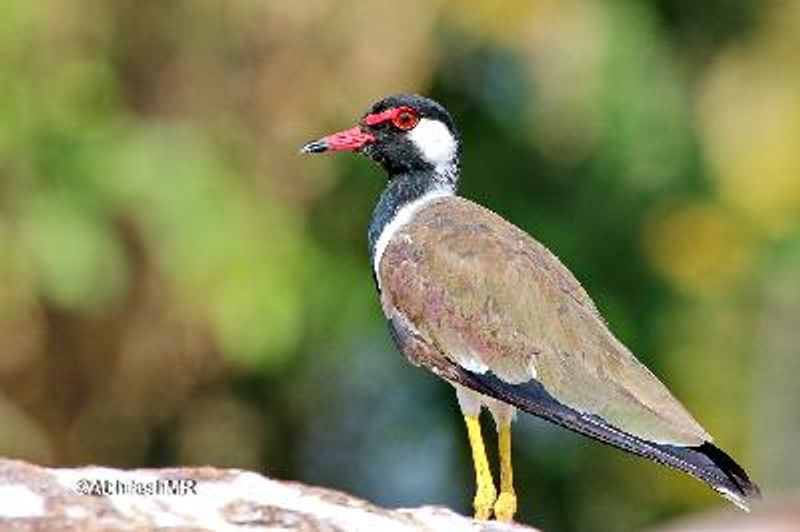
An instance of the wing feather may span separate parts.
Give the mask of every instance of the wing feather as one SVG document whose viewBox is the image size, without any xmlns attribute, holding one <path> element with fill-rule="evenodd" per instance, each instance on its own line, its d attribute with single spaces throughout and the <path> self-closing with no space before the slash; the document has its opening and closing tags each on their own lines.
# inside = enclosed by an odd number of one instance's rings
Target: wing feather
<svg viewBox="0 0 800 532">
<path fill-rule="evenodd" d="M 487 209 L 461 198 L 447 198 L 428 205 L 392 237 L 379 264 L 383 305 L 387 315 L 402 314 L 411 326 L 454 362 L 472 371 L 488 370 L 509 384 L 519 384 L 534 378 L 558 401 L 580 412 L 597 416 L 610 424 L 637 437 L 659 443 L 675 445 L 699 445 L 712 439 L 665 387 L 609 330 L 586 292 L 558 259 L 536 240 Z"/>
</svg>

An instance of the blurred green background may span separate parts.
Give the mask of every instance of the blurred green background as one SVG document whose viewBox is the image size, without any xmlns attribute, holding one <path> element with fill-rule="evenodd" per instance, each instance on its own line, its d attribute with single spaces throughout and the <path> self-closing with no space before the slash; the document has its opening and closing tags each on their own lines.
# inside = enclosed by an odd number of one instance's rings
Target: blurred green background
<svg viewBox="0 0 800 532">
<path fill-rule="evenodd" d="M 4 0 L 0 5 L 0 454 L 51 464 L 97 463 L 122 466 L 209 464 L 250 468 L 278 477 L 340 488 L 385 505 L 444 504 L 469 513 L 474 483 L 464 431 L 451 387 L 407 363 L 391 346 L 371 278 L 365 237 L 369 214 L 385 180 L 379 169 L 353 156 L 305 158 L 295 154 L 303 142 L 351 125 L 374 100 L 395 92 L 421 92 L 444 103 L 460 123 L 464 137 L 463 194 L 497 211 L 547 244 L 580 278 L 618 335 L 671 387 L 722 446 L 738 458 L 771 496 L 798 490 L 800 478 L 800 206 L 800 2 L 745 0 L 544 0 L 375 2 L 224 0 Z M 724 503 L 699 483 L 523 415 L 515 427 L 515 461 L 522 520 L 549 530 L 633 530 Z"/>
</svg>

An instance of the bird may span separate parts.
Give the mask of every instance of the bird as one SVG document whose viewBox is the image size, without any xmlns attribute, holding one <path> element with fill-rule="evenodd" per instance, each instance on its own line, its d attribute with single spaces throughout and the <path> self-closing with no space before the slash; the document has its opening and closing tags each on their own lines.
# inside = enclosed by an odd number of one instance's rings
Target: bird
<svg viewBox="0 0 800 532">
<path fill-rule="evenodd" d="M 347 151 L 362 154 L 382 167 L 388 178 L 372 214 L 367 236 L 374 280 L 393 342 L 412 364 L 425 368 L 453 385 L 465 423 L 475 472 L 474 519 L 512 521 L 518 508 L 511 456 L 511 425 L 520 410 L 604 443 L 694 476 L 742 509 L 748 510 L 761 493 L 741 466 L 713 443 L 713 439 L 661 382 L 613 334 L 590 297 L 570 271 L 542 243 L 491 210 L 457 195 L 461 169 L 461 135 L 450 113 L 435 100 L 415 94 L 399 94 L 383 98 L 372 105 L 355 126 L 308 143 L 299 150 L 302 154 Z M 499 494 L 486 454 L 479 417 L 485 407 L 494 419 L 499 453 Z"/>
</svg>

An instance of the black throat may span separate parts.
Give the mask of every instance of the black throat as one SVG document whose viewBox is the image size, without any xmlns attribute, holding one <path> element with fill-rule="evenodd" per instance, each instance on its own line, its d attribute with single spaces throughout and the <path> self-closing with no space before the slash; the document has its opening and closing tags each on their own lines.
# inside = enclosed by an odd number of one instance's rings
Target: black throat
<svg viewBox="0 0 800 532">
<path fill-rule="evenodd" d="M 374 265 L 377 242 L 386 228 L 395 218 L 403 207 L 408 205 L 430 193 L 441 192 L 445 194 L 456 195 L 460 168 L 455 160 L 453 164 L 444 169 L 417 171 L 401 173 L 391 176 L 385 189 L 382 193 L 372 215 L 368 233 L 368 242 L 371 261 Z"/>
</svg>

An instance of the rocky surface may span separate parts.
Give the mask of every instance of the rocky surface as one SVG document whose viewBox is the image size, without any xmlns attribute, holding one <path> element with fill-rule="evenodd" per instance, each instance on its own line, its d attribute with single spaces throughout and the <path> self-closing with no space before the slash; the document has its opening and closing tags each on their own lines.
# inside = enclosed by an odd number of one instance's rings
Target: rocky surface
<svg viewBox="0 0 800 532">
<path fill-rule="evenodd" d="M 0 529 L 21 531 L 80 530 L 84 531 L 169 529 L 174 530 L 255 531 L 297 530 L 302 531 L 445 531 L 464 532 L 493 531 L 536 532 L 525 525 L 478 522 L 440 507 L 389 510 L 337 491 L 270 479 L 252 472 L 208 467 L 191 468 L 123 470 L 100 467 L 66 468 L 46 468 L 23 462 L 0 459 Z"/>
<path fill-rule="evenodd" d="M 774 499 L 770 498 L 755 507 L 752 512 L 747 513 L 727 508 L 679 519 L 651 530 L 651 532 L 800 532 L 800 496 L 783 495 Z"/>
</svg>

